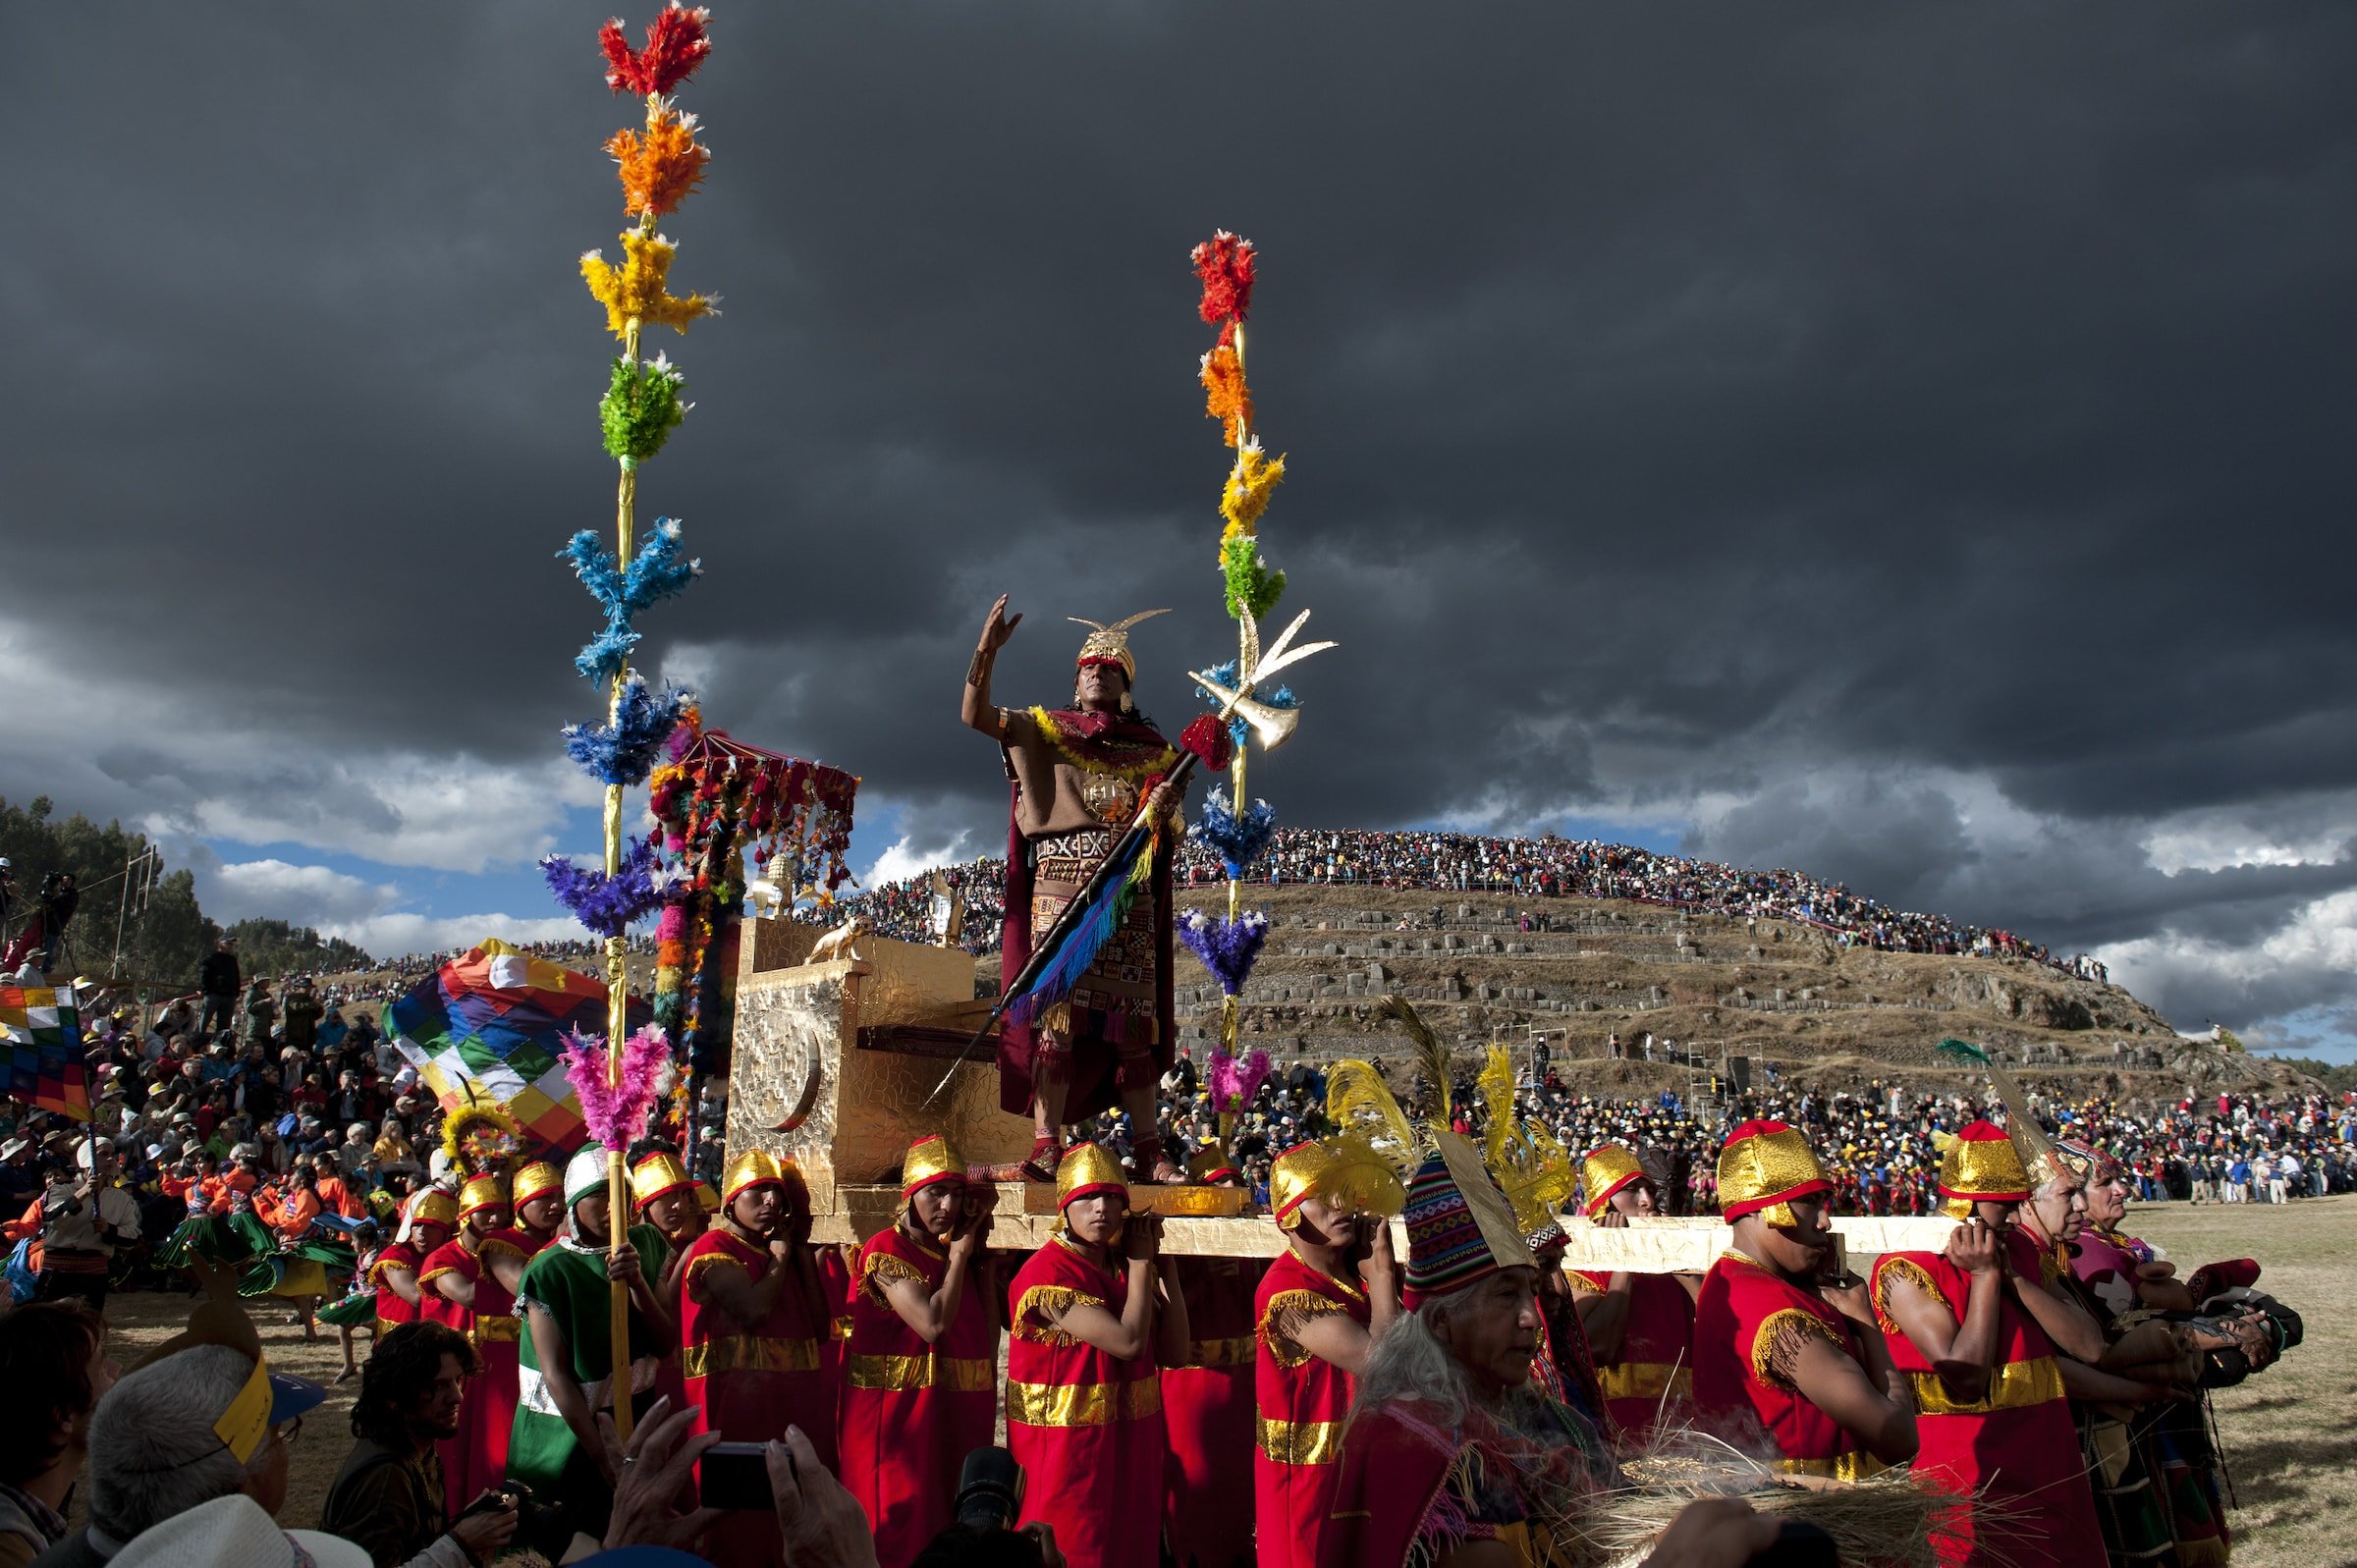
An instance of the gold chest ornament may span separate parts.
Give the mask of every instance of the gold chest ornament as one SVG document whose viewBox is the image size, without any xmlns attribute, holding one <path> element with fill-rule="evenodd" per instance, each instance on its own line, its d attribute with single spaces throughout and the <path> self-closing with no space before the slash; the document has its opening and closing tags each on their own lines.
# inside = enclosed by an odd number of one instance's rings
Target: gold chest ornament
<svg viewBox="0 0 2357 1568">
<path fill-rule="evenodd" d="M 1091 772 L 1085 774 L 1079 787 L 1080 797 L 1085 808 L 1101 822 L 1108 824 L 1125 824 L 1134 817 L 1140 797 L 1137 787 L 1127 780 L 1114 774 Z"/>
</svg>

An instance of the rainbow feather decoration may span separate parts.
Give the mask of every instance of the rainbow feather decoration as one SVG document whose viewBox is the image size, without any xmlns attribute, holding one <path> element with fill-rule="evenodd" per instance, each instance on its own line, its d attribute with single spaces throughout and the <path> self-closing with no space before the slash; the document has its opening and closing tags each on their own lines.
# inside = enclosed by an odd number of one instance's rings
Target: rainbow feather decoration
<svg viewBox="0 0 2357 1568">
<path fill-rule="evenodd" d="M 1032 1024 L 1043 1010 L 1068 999 L 1125 917 L 1135 898 L 1146 893 L 1159 833 L 1140 835 L 1127 853 L 1128 865 L 1115 864 L 1098 892 L 1075 918 L 1060 947 L 1027 988 L 1009 1002 L 1004 1015 L 1017 1024 Z"/>
</svg>

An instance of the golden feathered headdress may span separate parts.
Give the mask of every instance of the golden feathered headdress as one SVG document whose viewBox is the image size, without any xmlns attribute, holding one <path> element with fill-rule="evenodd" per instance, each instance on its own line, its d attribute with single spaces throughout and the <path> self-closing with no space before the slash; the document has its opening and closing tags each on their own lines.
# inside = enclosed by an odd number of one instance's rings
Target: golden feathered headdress
<svg viewBox="0 0 2357 1568">
<path fill-rule="evenodd" d="M 1416 1167 L 1421 1152 L 1420 1136 L 1373 1065 L 1367 1061 L 1354 1059 L 1337 1063 L 1328 1071 L 1327 1115 L 1336 1125 L 1342 1139 L 1348 1139 L 1402 1179 Z"/>
<path fill-rule="evenodd" d="M 1448 1127 L 1453 1107 L 1453 1061 L 1451 1053 L 1411 1004 L 1396 994 L 1386 994 L 1379 1002 L 1379 1011 L 1401 1024 L 1408 1038 L 1416 1067 L 1434 1087 L 1435 1102 L 1428 1118 L 1436 1127 Z"/>
<path fill-rule="evenodd" d="M 1134 614 L 1108 626 L 1085 618 L 1068 617 L 1072 622 L 1092 628 L 1090 635 L 1085 638 L 1076 658 L 1076 666 L 1102 661 L 1116 662 L 1122 667 L 1130 685 L 1134 687 L 1136 675 L 1135 661 L 1127 640 L 1127 630 L 1144 620 L 1170 612 L 1167 607 Z"/>
<path fill-rule="evenodd" d="M 1484 1161 L 1510 1205 L 1525 1239 L 1534 1251 L 1561 1234 L 1557 1216 L 1572 1197 L 1578 1181 L 1570 1157 L 1555 1133 L 1540 1120 L 1518 1118 L 1515 1109 L 1515 1076 L 1509 1052 L 1494 1044 L 1476 1083 L 1487 1120 L 1483 1147 Z"/>
</svg>

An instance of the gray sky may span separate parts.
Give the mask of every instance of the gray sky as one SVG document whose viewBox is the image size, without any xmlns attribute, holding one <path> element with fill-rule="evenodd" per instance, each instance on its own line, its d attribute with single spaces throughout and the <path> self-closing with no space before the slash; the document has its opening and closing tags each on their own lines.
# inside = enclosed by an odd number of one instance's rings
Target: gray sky
<svg viewBox="0 0 2357 1568">
<path fill-rule="evenodd" d="M 683 92 L 715 154 L 706 188 L 669 220 L 677 285 L 721 293 L 724 317 L 662 339 L 699 406 L 641 483 L 645 511 L 682 515 L 708 577 L 641 622 L 658 665 L 696 680 L 732 733 L 863 773 L 861 870 L 992 848 L 1003 804 L 995 761 L 952 706 L 983 606 L 1003 588 L 1029 614 L 1000 678 L 1006 695 L 1054 697 L 1078 633 L 1061 619 L 1178 605 L 1138 634 L 1144 704 L 1174 726 L 1191 707 L 1179 670 L 1228 646 L 1212 566 L 1224 450 L 1201 411 L 1188 246 L 1223 225 L 1262 245 L 1251 362 L 1265 439 L 1291 459 L 1263 538 L 1337 651 L 1302 672 L 1302 735 L 1254 779 L 1295 825 L 1567 828 L 1840 878 L 1883 898 L 2098 951 L 2184 1028 L 2214 1015 L 2285 1045 L 2350 1041 L 2357 922 L 2348 526 L 2357 485 L 2357 15 L 2334 4 L 1769 8 L 737 3 L 719 8 L 714 59 Z M 385 948 L 556 923 L 523 863 L 595 838 L 552 731 L 598 706 L 568 664 L 594 618 L 553 551 L 612 507 L 593 412 L 611 344 L 572 266 L 624 223 L 601 139 L 637 113 L 602 87 L 590 7 L 103 8 L 13 36 L 19 217 L 0 259 L 18 369 L 0 389 L 11 590 L 0 605 L 20 708 L 0 790 L 148 824 L 199 869 L 208 907 L 324 921 Z"/>
</svg>

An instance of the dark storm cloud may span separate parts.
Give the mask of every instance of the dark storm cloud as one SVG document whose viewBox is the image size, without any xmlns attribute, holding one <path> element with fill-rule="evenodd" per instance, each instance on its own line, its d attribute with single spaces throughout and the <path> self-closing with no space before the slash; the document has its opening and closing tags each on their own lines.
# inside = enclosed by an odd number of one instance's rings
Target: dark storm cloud
<svg viewBox="0 0 2357 1568">
<path fill-rule="evenodd" d="M 740 735 L 849 764 L 919 833 L 991 835 L 997 766 L 949 706 L 981 609 L 1004 588 L 1030 614 L 1000 676 L 1005 697 L 1058 695 L 1081 615 L 1179 606 L 1138 636 L 1151 710 L 1185 712 L 1184 667 L 1227 648 L 1211 566 L 1222 451 L 1199 411 L 1187 245 L 1225 224 L 1265 246 L 1251 368 L 1266 439 L 1293 461 L 1266 523 L 1270 554 L 1342 649 L 1301 673 L 1310 715 L 1267 785 L 1293 822 L 1548 821 L 1599 805 L 1698 821 L 1697 842 L 2060 941 L 2246 940 L 2345 880 L 2331 867 L 2161 874 L 2141 846 L 2173 813 L 2348 809 L 2357 654 L 2345 606 L 2357 407 L 2357 15 L 2335 6 L 1885 9 L 958 6 L 722 6 L 714 61 L 685 93 L 716 154 L 707 188 L 670 220 L 680 285 L 723 294 L 723 319 L 651 341 L 685 365 L 697 409 L 641 486 L 646 511 L 680 514 L 714 569 L 687 598 L 648 615 L 649 650 L 704 672 L 712 716 Z M 25 35 L 9 108 L 27 237 L 0 254 L 22 366 L 0 395 L 17 559 L 70 552 L 74 591 L 15 595 L 4 613 L 75 671 L 285 741 L 290 780 L 384 746 L 533 765 L 596 699 L 564 673 L 592 617 L 550 552 L 612 508 L 591 419 L 606 349 L 572 259 L 622 226 L 597 142 L 633 113 L 598 86 L 589 11 L 548 6 L 87 14 L 70 38 Z M 201 792 L 203 773 L 121 735 L 108 773 Z M 1980 789 L 2037 824 L 1992 842 Z"/>
</svg>

